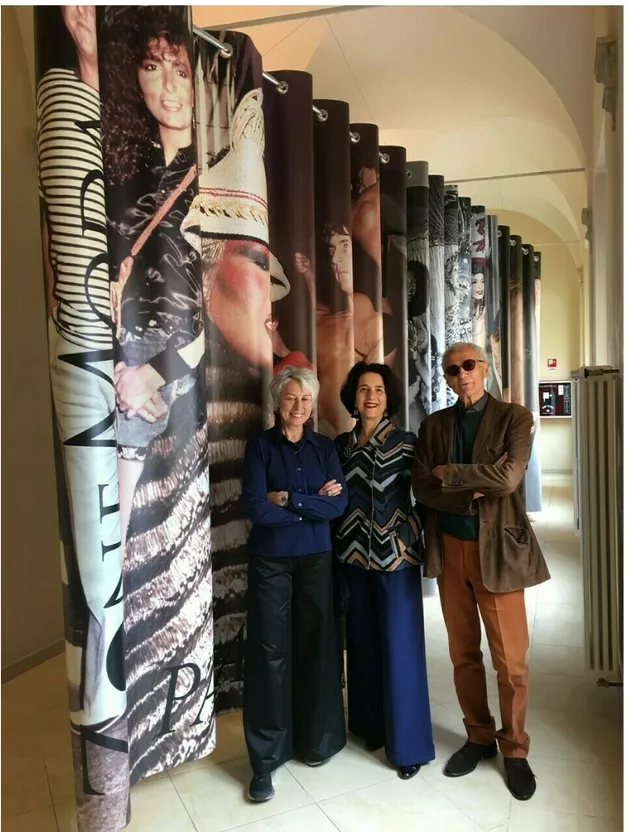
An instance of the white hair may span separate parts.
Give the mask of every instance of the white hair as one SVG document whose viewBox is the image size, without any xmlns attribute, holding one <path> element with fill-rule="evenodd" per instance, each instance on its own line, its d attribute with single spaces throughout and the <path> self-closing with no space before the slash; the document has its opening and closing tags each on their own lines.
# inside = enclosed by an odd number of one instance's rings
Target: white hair
<svg viewBox="0 0 629 832">
<path fill-rule="evenodd" d="M 270 386 L 274 407 L 278 407 L 281 393 L 285 386 L 292 380 L 298 382 L 304 390 L 311 393 L 314 405 L 318 397 L 320 386 L 316 375 L 312 370 L 288 365 L 278 372 L 274 377 Z"/>
<path fill-rule="evenodd" d="M 477 344 L 470 342 L 458 342 L 449 346 L 443 354 L 442 363 L 442 368 L 443 372 L 449 364 L 449 357 L 455 352 L 466 350 L 471 350 L 475 351 L 478 360 L 487 361 L 487 356 L 485 350 Z"/>
</svg>

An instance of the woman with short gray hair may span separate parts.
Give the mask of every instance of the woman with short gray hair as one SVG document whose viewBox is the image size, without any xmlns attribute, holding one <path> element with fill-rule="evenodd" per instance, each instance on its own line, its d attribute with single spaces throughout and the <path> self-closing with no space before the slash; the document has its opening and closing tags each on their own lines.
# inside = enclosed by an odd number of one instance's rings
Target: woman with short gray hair
<svg viewBox="0 0 629 832">
<path fill-rule="evenodd" d="M 244 454 L 243 501 L 247 517 L 253 523 L 247 544 L 250 556 L 244 686 L 244 729 L 253 775 L 249 788 L 249 799 L 261 803 L 274 797 L 271 772 L 295 756 L 312 767 L 323 764 L 346 745 L 346 737 L 341 682 L 339 650 L 333 604 L 331 521 L 343 514 L 347 504 L 347 489 L 333 441 L 311 430 L 311 414 L 319 392 L 317 377 L 311 370 L 287 366 L 274 377 L 271 388 L 276 416 L 275 426 L 249 440 Z"/>
</svg>

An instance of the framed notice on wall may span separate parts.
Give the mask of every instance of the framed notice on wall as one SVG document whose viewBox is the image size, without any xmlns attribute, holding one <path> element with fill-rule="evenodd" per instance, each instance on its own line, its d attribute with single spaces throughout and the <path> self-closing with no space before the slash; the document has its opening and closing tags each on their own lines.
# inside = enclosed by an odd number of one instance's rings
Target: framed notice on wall
<svg viewBox="0 0 629 832">
<path fill-rule="evenodd" d="M 540 414 L 542 418 L 570 418 L 572 415 L 572 397 L 571 380 L 565 381 L 541 381 L 539 384 L 539 400 Z"/>
</svg>

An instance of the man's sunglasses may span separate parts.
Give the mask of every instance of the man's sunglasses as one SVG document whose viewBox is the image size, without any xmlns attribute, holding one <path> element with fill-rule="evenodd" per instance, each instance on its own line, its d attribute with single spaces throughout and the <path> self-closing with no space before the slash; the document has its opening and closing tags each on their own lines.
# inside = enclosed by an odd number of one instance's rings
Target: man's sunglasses
<svg viewBox="0 0 629 832">
<path fill-rule="evenodd" d="M 450 365 L 445 368 L 445 374 L 451 377 L 457 377 L 462 369 L 467 372 L 470 372 L 474 370 L 477 364 L 487 363 L 481 359 L 467 359 L 459 365 L 455 364 Z"/>
</svg>

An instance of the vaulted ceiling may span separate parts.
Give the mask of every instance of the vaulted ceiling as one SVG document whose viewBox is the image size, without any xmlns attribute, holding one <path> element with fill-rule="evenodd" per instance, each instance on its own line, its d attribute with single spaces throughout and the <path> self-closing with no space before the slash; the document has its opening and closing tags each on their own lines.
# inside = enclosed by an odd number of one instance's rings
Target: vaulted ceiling
<svg viewBox="0 0 629 832">
<path fill-rule="evenodd" d="M 433 173 L 443 174 L 448 181 L 486 179 L 462 184 L 459 191 L 494 210 L 514 210 L 540 220 L 571 246 L 576 263 L 583 262 L 583 235 L 579 217 L 586 202 L 586 176 L 581 172 L 511 179 L 494 178 L 516 174 L 584 168 L 591 149 L 593 62 L 593 7 L 584 6 L 346 6 L 194 6 L 194 24 L 216 29 L 229 28 L 248 33 L 261 53 L 265 70 L 296 69 L 312 73 L 315 97 L 348 100 L 352 120 L 378 123 L 381 143 L 406 146 L 408 161 L 427 160 Z"/>
</svg>

